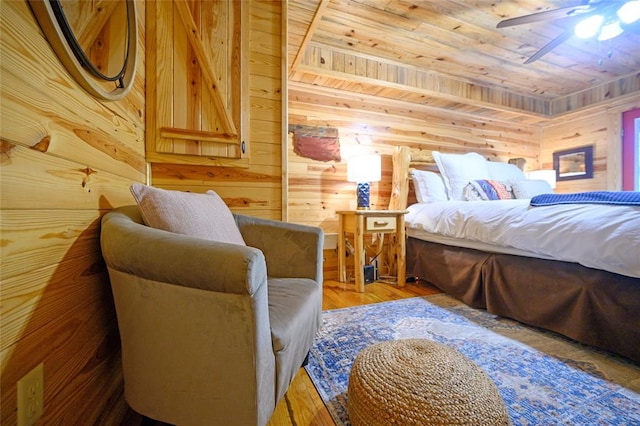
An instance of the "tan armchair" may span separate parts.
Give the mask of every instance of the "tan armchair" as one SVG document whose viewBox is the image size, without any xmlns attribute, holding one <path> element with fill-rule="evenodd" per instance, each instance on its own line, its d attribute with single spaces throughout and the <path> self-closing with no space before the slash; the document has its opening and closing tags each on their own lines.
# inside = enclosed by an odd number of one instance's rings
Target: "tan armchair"
<svg viewBox="0 0 640 426">
<path fill-rule="evenodd" d="M 235 215 L 235 220 L 247 246 L 217 242 L 155 229 L 145 225 L 136 205 L 114 209 L 105 215 L 102 222 L 101 244 L 113 291 L 121 340 L 126 400 L 134 410 L 145 416 L 168 423 L 183 425 L 265 425 L 304 361 L 320 323 L 322 292 L 322 230 L 318 228 Z"/>
</svg>

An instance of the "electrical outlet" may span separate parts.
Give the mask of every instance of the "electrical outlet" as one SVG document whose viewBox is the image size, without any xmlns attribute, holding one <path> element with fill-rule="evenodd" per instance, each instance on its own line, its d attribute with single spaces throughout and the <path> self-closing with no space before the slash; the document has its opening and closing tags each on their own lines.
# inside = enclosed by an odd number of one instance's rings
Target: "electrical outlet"
<svg viewBox="0 0 640 426">
<path fill-rule="evenodd" d="M 44 397 L 43 363 L 41 363 L 20 379 L 17 384 L 17 398 L 18 420 L 18 426 L 33 426 L 43 413 Z"/>
</svg>

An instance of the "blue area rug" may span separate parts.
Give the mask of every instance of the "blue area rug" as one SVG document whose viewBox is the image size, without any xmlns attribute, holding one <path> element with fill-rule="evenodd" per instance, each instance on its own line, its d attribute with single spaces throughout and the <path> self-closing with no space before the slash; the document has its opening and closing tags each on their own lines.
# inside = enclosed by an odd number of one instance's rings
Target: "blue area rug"
<svg viewBox="0 0 640 426">
<path fill-rule="evenodd" d="M 377 342 L 407 338 L 426 338 L 448 345 L 465 355 L 482 368 L 497 385 L 514 425 L 640 425 L 640 366 L 598 350 L 574 342 L 552 333 L 537 329 L 469 307 L 446 295 L 435 295 L 374 304 L 323 312 L 323 324 L 311 351 L 307 371 L 337 425 L 349 425 L 347 410 L 347 394 L 348 378 L 352 363 L 360 350 Z"/>
</svg>

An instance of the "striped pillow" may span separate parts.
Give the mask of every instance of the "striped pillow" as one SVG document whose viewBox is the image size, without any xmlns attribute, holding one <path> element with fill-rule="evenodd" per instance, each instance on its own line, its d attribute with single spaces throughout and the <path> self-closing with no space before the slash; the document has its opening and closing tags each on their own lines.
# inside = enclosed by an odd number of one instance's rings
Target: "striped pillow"
<svg viewBox="0 0 640 426">
<path fill-rule="evenodd" d="M 514 199 L 510 185 L 506 183 L 487 179 L 483 179 L 481 180 L 474 180 L 469 182 L 464 189 L 464 198 L 468 201 L 491 200 Z"/>
</svg>

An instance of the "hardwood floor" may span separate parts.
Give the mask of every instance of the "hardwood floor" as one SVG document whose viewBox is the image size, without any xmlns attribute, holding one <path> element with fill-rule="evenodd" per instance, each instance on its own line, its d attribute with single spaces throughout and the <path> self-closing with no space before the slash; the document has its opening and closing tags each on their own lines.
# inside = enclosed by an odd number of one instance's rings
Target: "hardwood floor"
<svg viewBox="0 0 640 426">
<path fill-rule="evenodd" d="M 278 404 L 268 426 L 336 426 L 334 422 L 304 368 L 301 368 L 289 388 L 285 396 Z M 395 285 L 381 282 L 377 282 L 366 285 L 364 294 L 356 292 L 354 283 L 342 283 L 335 281 L 325 281 L 323 289 L 323 310 L 329 310 L 407 298 L 442 293 L 439 289 L 425 282 L 419 281 L 406 284 L 405 288 L 400 288 Z M 124 424 L 129 425 L 160 426 L 168 426 L 170 425 L 148 419 L 144 420 L 130 409 L 129 415 Z"/>
<path fill-rule="evenodd" d="M 331 426 L 335 424 L 316 390 L 305 369 L 301 367 L 284 398 L 280 401 L 268 425 L 273 426 Z M 394 285 L 378 282 L 366 285 L 364 293 L 356 293 L 354 283 L 347 284 L 334 281 L 325 281 L 323 293 L 323 310 L 335 309 L 381 302 L 406 298 L 440 293 L 440 290 L 425 282 L 408 283 L 403 289 Z"/>
</svg>

